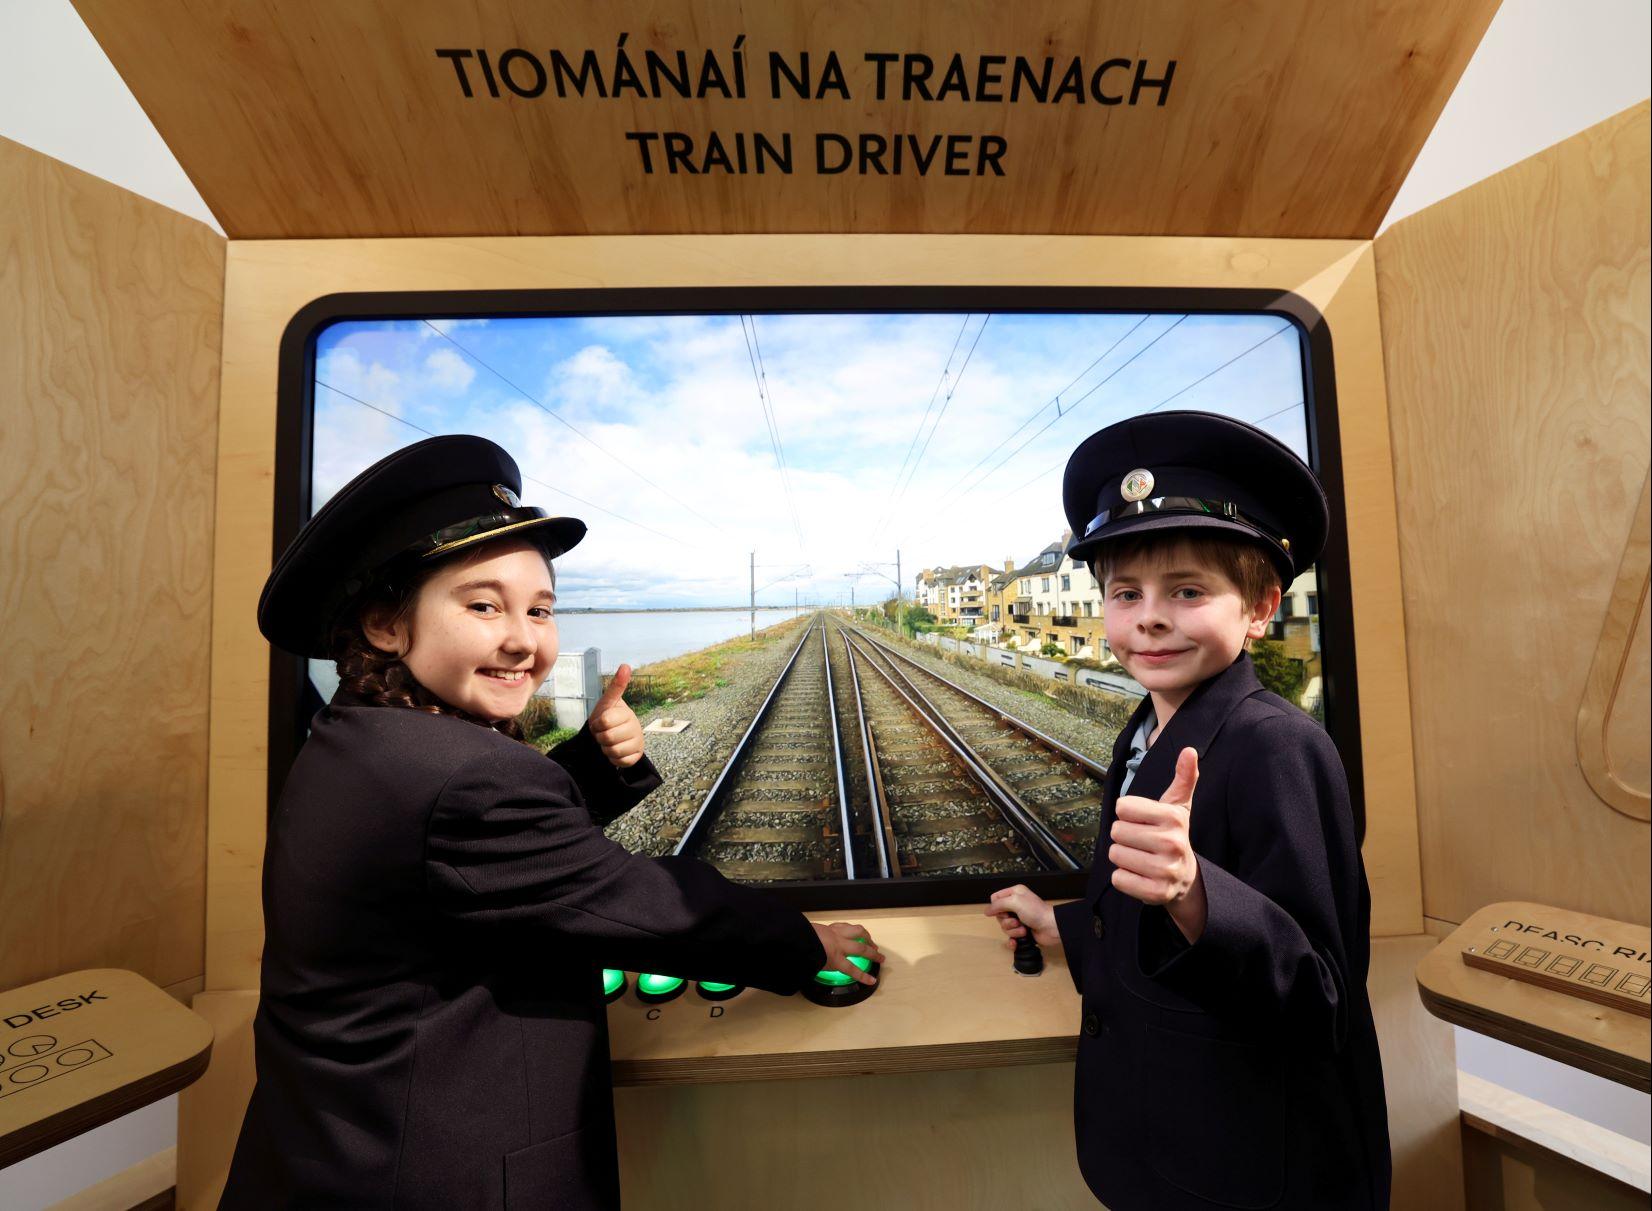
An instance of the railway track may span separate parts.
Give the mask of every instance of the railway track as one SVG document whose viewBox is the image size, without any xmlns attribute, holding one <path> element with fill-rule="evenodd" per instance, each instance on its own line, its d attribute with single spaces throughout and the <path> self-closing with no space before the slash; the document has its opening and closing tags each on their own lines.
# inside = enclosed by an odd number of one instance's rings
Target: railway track
<svg viewBox="0 0 1652 1211">
<path fill-rule="evenodd" d="M 777 883 L 1078 871 L 1091 851 L 1099 815 L 1102 768 L 915 663 L 873 637 L 822 614 L 804 633 L 674 849 L 703 858 L 742 883 Z"/>
<path fill-rule="evenodd" d="M 856 877 L 848 797 L 836 726 L 823 726 L 835 717 L 833 686 L 825 655 L 826 633 L 820 622 L 809 626 L 674 850 L 709 860 L 731 879 L 755 883 L 810 881 Z"/>
<path fill-rule="evenodd" d="M 959 751 L 914 697 L 905 681 L 884 659 L 846 631 L 837 632 L 845 645 L 858 692 L 870 789 L 869 814 L 887 857 L 891 877 L 957 875 L 980 873 L 1020 874 L 1051 868 L 1016 829 L 967 755 Z"/>
<path fill-rule="evenodd" d="M 1002 784 L 1059 840 L 1066 851 L 1086 861 L 1093 849 L 1100 820 L 1106 767 L 1050 737 L 870 635 L 857 631 L 857 636 L 903 672 L 952 727 L 963 743 L 1000 778 Z"/>
</svg>

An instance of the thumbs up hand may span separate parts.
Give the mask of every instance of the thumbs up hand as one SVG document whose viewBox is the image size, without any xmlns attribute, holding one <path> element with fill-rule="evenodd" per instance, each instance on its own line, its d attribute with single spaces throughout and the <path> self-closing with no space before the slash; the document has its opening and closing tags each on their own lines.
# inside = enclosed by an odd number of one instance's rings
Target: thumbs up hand
<svg viewBox="0 0 1652 1211">
<path fill-rule="evenodd" d="M 1203 930 L 1207 911 L 1203 884 L 1189 835 L 1192 801 L 1198 778 L 1198 754 L 1194 748 L 1185 748 L 1179 753 L 1174 780 L 1159 800 L 1136 796 L 1121 796 L 1116 803 L 1116 819 L 1112 826 L 1109 859 L 1115 866 L 1111 879 L 1114 888 L 1146 904 L 1165 906 L 1188 942 L 1195 942 Z"/>
<path fill-rule="evenodd" d="M 623 694 L 631 678 L 632 670 L 630 664 L 621 664 L 603 693 L 594 705 L 588 719 L 588 726 L 606 758 L 617 768 L 625 768 L 641 760 L 644 754 L 644 741 L 642 727 L 634 712 L 623 700 Z"/>
</svg>

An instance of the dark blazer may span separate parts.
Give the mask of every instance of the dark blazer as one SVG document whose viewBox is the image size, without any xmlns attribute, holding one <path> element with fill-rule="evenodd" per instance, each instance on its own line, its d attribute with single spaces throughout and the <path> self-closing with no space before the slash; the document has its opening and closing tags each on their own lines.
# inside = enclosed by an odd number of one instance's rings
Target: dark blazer
<svg viewBox="0 0 1652 1211">
<path fill-rule="evenodd" d="M 373 706 L 342 696 L 317 716 L 271 817 L 264 866 L 265 947 L 255 1033 L 257 1076 L 221 1205 L 227 1208 L 610 1208 L 620 1202 L 601 970 L 603 966 L 737 982 L 785 994 L 799 989 L 824 963 L 824 952 L 805 918 L 756 890 L 738 887 L 698 860 L 640 858 L 606 839 L 596 825 L 638 802 L 660 779 L 647 759 L 622 772 L 611 767 L 587 730 L 553 751 L 550 759 L 481 725 L 412 709 Z"/>
<path fill-rule="evenodd" d="M 1208 899 L 1208 924 L 1197 943 L 1189 947 L 1162 906 L 1147 906 L 1111 888 L 1110 828 L 1131 737 L 1150 706 L 1145 700 L 1116 743 L 1087 896 L 1055 911 L 1083 1011 L 1075 1090 L 1075 1129 L 1080 1168 L 1090 1188 L 1113 1211 L 1190 1211 L 1214 1208 L 1387 1208 L 1391 1163 L 1377 1038 L 1367 995 L 1370 902 L 1344 770 L 1329 736 L 1302 711 L 1261 688 L 1247 654 L 1227 669 L 1198 687 L 1155 738 L 1128 793 L 1155 799 L 1170 787 L 1179 751 L 1191 745 L 1201 758 L 1189 829 Z"/>
</svg>

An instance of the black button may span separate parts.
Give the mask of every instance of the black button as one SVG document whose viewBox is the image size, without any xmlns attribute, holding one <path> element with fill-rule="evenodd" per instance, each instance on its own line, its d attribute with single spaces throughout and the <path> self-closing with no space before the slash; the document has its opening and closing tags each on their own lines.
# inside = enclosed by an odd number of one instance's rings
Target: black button
<svg viewBox="0 0 1652 1211">
<path fill-rule="evenodd" d="M 1083 1021 L 1083 1030 L 1085 1034 L 1093 1037 L 1100 1033 L 1100 1025 L 1098 1017 L 1093 1011 L 1085 1014 Z"/>
<path fill-rule="evenodd" d="M 1104 938 L 1106 933 L 1105 923 L 1099 915 L 1093 918 L 1093 933 L 1095 938 L 1099 940 Z"/>
</svg>

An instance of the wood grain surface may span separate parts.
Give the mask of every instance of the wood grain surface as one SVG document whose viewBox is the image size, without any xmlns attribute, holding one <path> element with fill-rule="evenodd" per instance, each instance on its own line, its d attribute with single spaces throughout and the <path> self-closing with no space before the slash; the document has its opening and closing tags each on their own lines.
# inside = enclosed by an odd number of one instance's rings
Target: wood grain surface
<svg viewBox="0 0 1652 1211">
<path fill-rule="evenodd" d="M 1097 238 L 820 236 L 233 242 L 226 275 L 225 342 L 214 574 L 207 990 L 256 987 L 262 940 L 259 882 L 263 849 L 269 648 L 255 627 L 255 606 L 271 563 L 277 358 L 281 335 L 296 312 L 319 297 L 340 292 L 691 286 L 928 285 L 1216 286 L 1292 290 L 1321 311 L 1333 335 L 1349 542 L 1368 825 L 1364 854 L 1373 895 L 1372 931 L 1375 936 L 1410 935 L 1423 928 L 1411 754 L 1412 731 L 1384 376 L 1371 245 L 1358 242 Z"/>
<path fill-rule="evenodd" d="M 71 972 L 0 993 L 0 1168 L 176 1092 L 196 1079 L 207 1067 L 213 1043 L 212 1027 L 141 976 L 117 968 Z"/>
<path fill-rule="evenodd" d="M 1095 1208 L 1075 1165 L 1071 1106 L 1073 1064 L 1066 1062 L 1007 1067 L 910 1072 L 869 1069 L 866 1075 L 732 1083 L 631 1086 L 615 1089 L 625 1206 L 659 1211 L 709 1199 L 718 1206 L 830 1211 L 852 1196 L 855 1205 L 885 1211 L 912 1208 Z M 1419 936 L 1375 941 L 1369 986 L 1383 1054 L 1394 1162 L 1394 1207 L 1414 1211 L 1463 1211 L 1462 1165 L 1452 1031 L 1422 1010 L 1410 974 L 1430 940 Z M 957 1006 L 960 1017 L 1018 1012 L 1026 1002 L 1006 964 L 1003 977 L 978 986 L 979 1007 Z M 882 992 L 855 1009 L 822 1011 L 850 1019 L 875 1006 Z"/>
<path fill-rule="evenodd" d="M 113 965 L 134 970 L 164 988 L 202 975 L 209 631 L 224 241 L 205 225 L 0 138 L 0 551 L 0 834 L 0 988 L 37 980 L 67 969 Z"/>
<path fill-rule="evenodd" d="M 1028 1047 L 998 1065 L 986 1044 L 976 1065 L 960 1063 L 956 1051 L 967 1034 L 1058 1040 L 1070 1050 L 1078 1012 L 1069 978 L 1057 960 L 1035 979 L 1014 976 L 1008 955 L 961 910 L 930 909 L 904 920 L 888 912 L 859 914 L 891 956 L 887 986 L 858 1007 L 827 1009 L 762 993 L 742 993 L 716 1023 L 693 991 L 661 1007 L 659 1020 L 645 1027 L 631 995 L 609 1009 L 617 1077 L 615 1100 L 625 1206 L 645 1211 L 694 1205 L 820 1210 L 841 1206 L 849 1189 L 866 1208 L 981 1207 L 1093 1208 L 1073 1158 L 1071 1059 L 1038 1062 Z M 1394 1162 L 1394 1206 L 1413 1211 L 1461 1211 L 1463 1186 L 1453 1039 L 1449 1025 L 1423 1011 L 1411 972 L 1433 940 L 1422 935 L 1375 940 L 1368 986 L 1383 1054 Z M 218 1031 L 212 1068 L 180 1098 L 179 1211 L 204 1211 L 216 1206 L 252 1083 L 252 1023 L 256 992 L 203 993 L 193 1006 Z M 798 1067 L 741 1080 L 732 1060 L 794 1046 Z M 665 1058 L 667 1080 L 631 1084 L 641 1054 L 659 1057 L 698 1036 L 700 1057 Z M 920 991 L 959 970 L 970 978 L 950 985 L 944 1013 Z M 860 1039 L 903 1034 L 913 1046 L 855 1051 Z M 926 1034 L 911 1017 L 920 1004 L 937 1020 Z M 845 1048 L 828 1067 L 828 1046 Z M 711 1028 L 692 1035 L 690 1018 Z M 943 962 L 942 946 L 962 963 Z"/>
<path fill-rule="evenodd" d="M 1649 696 L 1649 655 L 1647 601 L 1649 582 L 1649 549 L 1652 539 L 1652 479 L 1644 481 L 1588 675 L 1577 717 L 1576 743 L 1580 765 L 1592 789 L 1610 807 L 1636 820 L 1652 820 L 1652 797 L 1649 792 L 1646 704 Z"/>
<path fill-rule="evenodd" d="M 1575 934 L 1560 940 L 1508 935 L 1501 926 L 1492 926 L 1477 939 L 1469 938 L 1460 955 L 1468 966 L 1652 1019 L 1652 988 L 1645 951 L 1632 952 L 1620 947 L 1608 954 L 1599 946 L 1589 950 L 1591 940 Z"/>
<path fill-rule="evenodd" d="M 1600 1171 L 1564 1155 L 1503 1132 L 1486 1129 L 1485 1121 L 1465 1110 L 1463 1128 L 1465 1192 L 1468 1211 L 1644 1211 L 1648 1204 L 1647 1194 Z"/>
<path fill-rule="evenodd" d="M 1073 1065 L 1070 1061 L 1029 1066 L 746 1083 L 619 1088 L 614 1092 L 624 1206 L 642 1211 L 665 1211 L 699 1204 L 723 1207 L 784 1207 L 789 1211 L 830 1211 L 847 1203 L 877 1211 L 935 1208 L 1038 1208 L 1042 1211 L 1094 1211 L 1098 1204 L 1078 1172 L 1072 1126 Z"/>
<path fill-rule="evenodd" d="M 193 999 L 192 1010 L 212 1025 L 216 1037 L 211 1065 L 198 1081 L 180 1094 L 177 1163 L 177 1211 L 210 1211 L 218 1206 L 246 1109 L 255 1081 L 255 1054 L 252 1024 L 259 999 L 256 991 L 202 993 Z"/>
<path fill-rule="evenodd" d="M 1413 1211 L 1463 1211 L 1463 1171 L 1454 1033 L 1448 1024 L 1427 1011 L 1418 996 L 1414 972 L 1417 963 L 1434 948 L 1434 940 L 1426 935 L 1374 939 L 1367 988 L 1377 1029 L 1382 1062 L 1393 1166 L 1391 1207 Z"/>
<path fill-rule="evenodd" d="M 1649 731 L 1644 636 L 1627 652 L 1636 589 L 1631 545 L 1649 466 L 1649 109 L 1645 102 L 1401 222 L 1376 241 L 1399 521 L 1426 914 L 1458 923 L 1486 902 L 1526 898 L 1645 925 L 1649 911 L 1649 827 L 1603 800 L 1585 775 L 1580 744 L 1628 775 L 1646 769 Z M 1621 694 L 1590 674 L 1599 650 L 1606 669 L 1624 671 Z M 1593 724 L 1578 724 L 1586 699 L 1593 704 Z"/>
<path fill-rule="evenodd" d="M 343 5 L 317 0 L 223 0 L 161 7 L 118 0 L 75 0 L 75 6 L 231 238 L 787 232 L 1039 233 L 1370 238 L 1493 15 L 1496 0 L 1397 0 L 1378 6 L 1275 0 L 1213 5 L 1194 0 L 1102 5 L 934 0 L 891 6 L 866 0 L 737 6 L 706 0 L 588 5 L 537 0 L 404 0 L 394 5 Z M 816 138 L 823 132 L 850 140 L 963 139 L 950 176 L 941 160 L 920 176 L 911 144 L 897 173 L 893 156 L 831 176 L 816 171 Z M 686 54 L 697 87 L 708 51 L 731 78 L 739 45 L 747 95 L 683 97 L 648 73 L 646 56 Z M 713 131 L 738 167 L 737 135 L 793 141 L 792 172 L 689 174 L 683 164 L 704 167 Z M 872 54 L 928 55 L 933 77 L 908 93 L 904 59 L 892 64 L 881 101 Z M 1017 55 L 1053 65 L 1047 102 L 1026 89 L 1010 104 Z M 658 140 L 647 173 L 634 134 L 674 133 L 694 150 L 672 174 Z M 771 88 L 770 53 L 782 54 L 795 72 L 810 54 L 809 98 Z M 553 48 L 577 68 L 588 51 L 595 70 L 582 97 L 556 69 Z M 1076 59 L 1084 82 L 1082 103 L 1058 89 Z M 979 157 L 987 139 L 1004 141 L 999 177 Z M 844 91 L 821 88 L 832 53 L 842 65 Z M 624 88 L 622 50 L 644 87 Z M 962 89 L 942 87 L 957 54 Z M 1147 85 L 1170 72 L 1168 92 Z"/>
<path fill-rule="evenodd" d="M 1598 941 L 1602 962 L 1610 962 L 1613 948 L 1623 946 L 1642 956 L 1652 944 L 1652 932 L 1647 927 L 1525 901 L 1509 901 L 1484 906 L 1438 944 L 1416 966 L 1416 983 L 1425 1006 L 1444 1020 L 1646 1092 L 1652 1089 L 1652 1035 L 1647 1018 L 1462 963 L 1462 950 L 1480 943 L 1494 926 L 1511 939 L 1525 938 L 1537 946 L 1550 946 L 1546 933 Z"/>
<path fill-rule="evenodd" d="M 1652 1191 L 1651 1151 L 1647 1145 L 1566 1111 L 1467 1072 L 1458 1071 L 1458 1085 L 1464 1131 L 1481 1133 L 1528 1151 L 1548 1153 L 1556 1160 L 1570 1161 L 1609 1180 L 1646 1192 Z"/>
<path fill-rule="evenodd" d="M 1045 972 L 1036 977 L 1017 977 L 996 922 L 972 906 L 858 911 L 846 916 L 867 927 L 886 956 L 878 988 L 868 1001 L 842 1009 L 818 1006 L 802 998 L 746 992 L 727 1002 L 709 1003 L 692 991 L 664 1005 L 652 1006 L 637 1000 L 634 987 L 609 1007 L 610 1048 L 617 1084 L 723 1081 L 902 1072 L 1067 1061 L 1076 1053 L 1079 1001 L 1059 948 L 1047 956 Z M 823 924 L 846 914 L 811 914 Z"/>
</svg>

